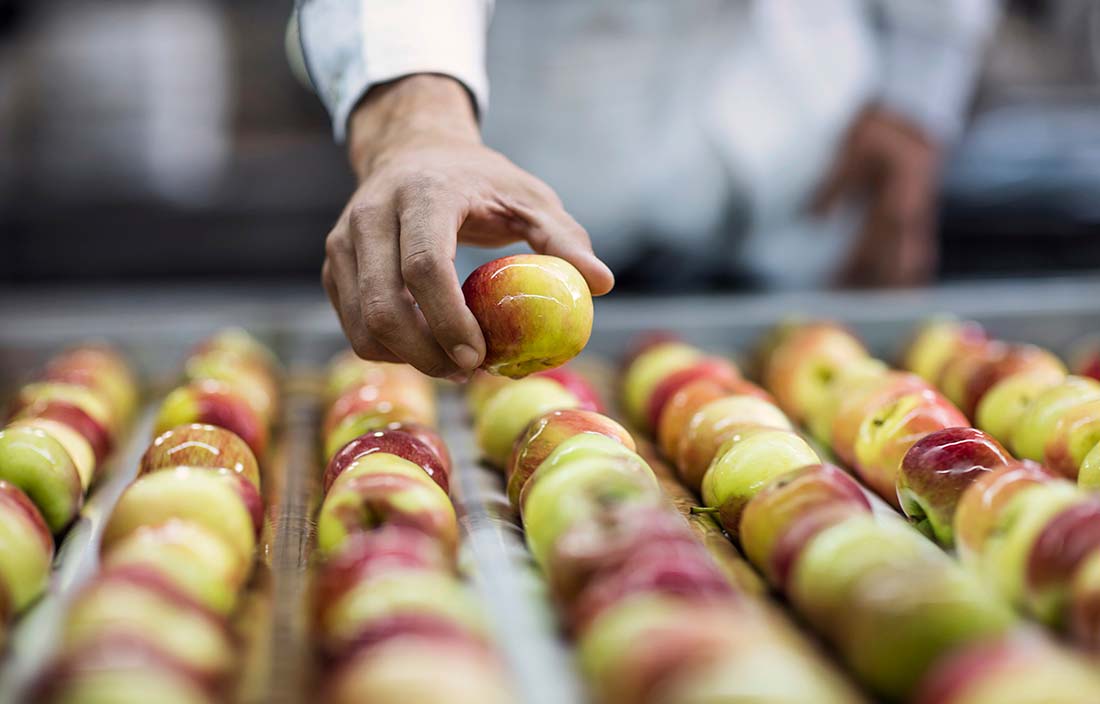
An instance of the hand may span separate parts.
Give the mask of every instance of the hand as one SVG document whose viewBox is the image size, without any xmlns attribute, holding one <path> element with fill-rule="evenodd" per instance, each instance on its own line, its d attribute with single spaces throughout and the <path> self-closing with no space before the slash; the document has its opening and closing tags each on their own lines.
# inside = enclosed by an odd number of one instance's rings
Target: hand
<svg viewBox="0 0 1100 704">
<path fill-rule="evenodd" d="M 587 232 L 566 213 L 558 196 L 546 185 L 482 144 L 469 96 L 459 83 L 443 76 L 417 75 L 372 89 L 350 120 L 350 153 L 360 184 L 327 239 L 322 281 L 353 349 L 361 358 L 405 362 L 432 376 L 463 378 L 480 365 L 485 353 L 485 342 L 477 322 L 465 303 L 453 262 L 457 243 L 494 247 L 525 240 L 536 252 L 559 256 L 577 266 L 595 296 L 609 292 L 614 283 L 610 270 L 594 255 Z"/>
<path fill-rule="evenodd" d="M 820 215 L 847 197 L 863 198 L 866 203 L 865 219 L 859 237 L 840 276 L 842 283 L 869 286 L 903 286 L 925 282 L 933 275 L 938 259 L 938 245 L 935 231 L 936 201 L 940 156 L 938 147 L 910 122 L 883 109 L 872 107 L 861 114 L 850 129 L 833 166 L 815 200 L 814 209 Z"/>
</svg>

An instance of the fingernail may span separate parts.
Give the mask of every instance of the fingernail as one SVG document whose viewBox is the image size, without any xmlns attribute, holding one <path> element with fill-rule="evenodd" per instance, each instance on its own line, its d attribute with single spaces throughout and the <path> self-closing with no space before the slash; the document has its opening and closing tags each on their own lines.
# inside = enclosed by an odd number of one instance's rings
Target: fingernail
<svg viewBox="0 0 1100 704">
<path fill-rule="evenodd" d="M 479 356 L 473 348 L 464 344 L 458 344 L 452 350 L 452 358 L 459 367 L 466 370 L 472 370 L 477 366 Z"/>
<path fill-rule="evenodd" d="M 464 384 L 469 381 L 471 373 L 469 372 L 461 372 L 450 375 L 447 379 L 455 383 L 460 384 Z"/>
</svg>

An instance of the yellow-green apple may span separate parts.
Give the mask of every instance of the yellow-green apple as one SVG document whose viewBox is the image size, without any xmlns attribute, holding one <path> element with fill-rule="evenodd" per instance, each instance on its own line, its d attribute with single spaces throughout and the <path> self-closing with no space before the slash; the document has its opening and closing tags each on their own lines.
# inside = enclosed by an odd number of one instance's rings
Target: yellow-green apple
<svg viewBox="0 0 1100 704">
<path fill-rule="evenodd" d="M 745 507 L 740 520 L 738 535 L 743 552 L 772 585 L 781 590 L 785 589 L 790 572 L 801 551 L 817 534 L 830 526 L 856 515 L 870 513 L 872 507 L 863 491 L 853 479 L 836 467 L 826 464 L 814 464 L 779 476 L 755 494 Z"/>
<path fill-rule="evenodd" d="M 465 390 L 468 411 L 473 419 L 478 418 L 491 398 L 499 390 L 515 382 L 513 379 L 490 374 L 481 370 L 476 370 L 467 384 Z"/>
<path fill-rule="evenodd" d="M 206 353 L 190 357 L 185 364 L 185 378 L 189 381 L 198 381 L 210 379 L 222 382 L 236 389 L 253 407 L 262 418 L 270 424 L 279 411 L 279 384 L 267 369 L 229 353 L 211 351 Z"/>
<path fill-rule="evenodd" d="M 581 632 L 604 611 L 630 596 L 641 593 L 658 593 L 674 596 L 681 600 L 695 603 L 716 602 L 729 602 L 737 597 L 729 581 L 701 544 L 697 542 L 663 541 L 639 546 L 622 561 L 597 572 L 569 606 L 569 620 L 575 632 Z"/>
<path fill-rule="evenodd" d="M 1078 473 L 1078 484 L 1081 488 L 1092 491 L 1100 489 L 1100 444 L 1096 444 L 1086 455 L 1082 461 Z"/>
<path fill-rule="evenodd" d="M 1078 646 L 1094 652 L 1100 648 L 1100 551 L 1094 550 L 1082 561 L 1073 575 L 1070 583 L 1069 608 L 1066 617 L 1066 625 L 1071 639 Z"/>
<path fill-rule="evenodd" d="M 1006 450 L 990 435 L 974 428 L 964 427 L 953 427 L 930 433 L 915 443 L 903 457 L 897 481 L 897 496 L 901 508 L 920 531 L 933 538 L 946 547 L 954 546 L 954 521 L 956 508 L 964 492 L 982 475 L 1007 466 L 1014 462 Z"/>
<path fill-rule="evenodd" d="M 137 383 L 127 362 L 117 350 L 104 345 L 92 344 L 72 348 L 52 359 L 43 371 L 42 380 L 83 385 L 95 390 L 108 401 L 119 421 L 126 422 L 132 417 L 137 405 Z"/>
<path fill-rule="evenodd" d="M 666 459 L 675 461 L 680 439 L 695 413 L 710 402 L 729 396 L 738 395 L 749 395 L 774 404 L 774 399 L 765 391 L 754 384 L 743 379 L 724 380 L 704 377 L 688 382 L 679 388 L 671 395 L 661 411 L 659 420 L 655 428 L 658 445 Z"/>
<path fill-rule="evenodd" d="M 966 381 L 958 401 L 960 409 L 969 417 L 975 417 L 977 407 L 986 394 L 999 382 L 1017 374 L 1027 374 L 1064 375 L 1066 371 L 1064 364 L 1050 352 L 1033 345 L 1012 344 L 987 346 L 991 353 L 991 357 L 983 359 L 981 364 L 975 369 Z"/>
<path fill-rule="evenodd" d="M 17 613 L 22 611 L 41 594 L 47 584 L 54 551 L 54 543 L 50 530 L 32 501 L 16 486 L 5 481 L 0 481 L 0 588 L 4 593 L 11 611 Z"/>
<path fill-rule="evenodd" d="M 522 489 L 539 465 L 566 439 L 581 433 L 594 433 L 606 436 L 618 441 L 631 450 L 636 450 L 634 440 L 627 430 L 610 418 L 594 411 L 577 409 L 553 410 L 536 418 L 516 441 L 506 469 L 506 484 L 508 496 L 513 506 L 518 508 Z"/>
<path fill-rule="evenodd" d="M 230 675 L 236 659 L 235 647 L 228 624 L 224 618 L 206 608 L 159 573 L 138 567 L 124 567 L 103 572 L 84 588 L 72 603 L 66 616 L 63 639 L 65 648 L 78 648 L 89 645 L 103 638 L 122 636 L 148 640 L 197 671 L 208 681 L 216 682 Z"/>
<path fill-rule="evenodd" d="M 68 424 L 45 417 L 28 417 L 10 422 L 8 428 L 24 427 L 38 429 L 55 439 L 64 449 L 69 456 L 78 472 L 83 489 L 86 493 L 94 478 L 97 466 L 94 449 L 84 436 Z"/>
<path fill-rule="evenodd" d="M 1089 497 L 1062 509 L 1048 519 L 1034 538 L 1026 558 L 1025 595 L 1028 611 L 1046 623 L 1057 626 L 1067 625 L 1067 608 L 1069 604 L 1074 575 L 1087 559 L 1100 553 L 1100 499 Z"/>
<path fill-rule="evenodd" d="M 767 359 L 763 377 L 765 387 L 775 396 L 780 406 L 793 419 L 800 422 L 806 418 L 809 410 L 819 407 L 831 384 L 845 367 L 869 356 L 863 344 L 847 330 L 832 322 L 823 321 L 795 326 L 786 333 Z"/>
<path fill-rule="evenodd" d="M 1000 381 L 990 388 L 978 403 L 974 418 L 976 425 L 990 434 L 1003 444 L 1009 444 L 1019 421 L 1025 411 L 1039 394 L 1050 388 L 1059 385 L 1065 378 L 1065 373 L 1045 368 L 1036 370 L 1015 374 Z"/>
<path fill-rule="evenodd" d="M 326 468 L 323 478 L 323 487 L 326 494 L 338 476 L 361 458 L 374 453 L 386 453 L 400 457 L 422 468 L 425 474 L 433 479 L 445 493 L 449 492 L 449 475 L 436 453 L 427 445 L 409 433 L 398 430 L 387 429 L 364 434 L 348 443 L 332 457 Z"/>
<path fill-rule="evenodd" d="M 1016 632 L 1002 637 L 978 642 L 950 654 L 940 661 L 925 678 L 913 698 L 914 704 L 1033 704 L 1037 702 L 1064 704 L 1088 704 L 1100 700 L 1100 678 L 1089 663 L 1037 634 L 1028 632 Z"/>
<path fill-rule="evenodd" d="M 964 490 L 956 506 L 953 527 L 956 549 L 963 562 L 975 562 L 984 548 L 985 541 L 995 531 L 1004 509 L 1019 491 L 1033 486 L 1059 480 L 1056 476 L 1039 465 L 1029 461 L 1011 463 L 1006 467 L 978 475 L 970 486 Z"/>
<path fill-rule="evenodd" d="M 254 335 L 241 328 L 233 327 L 220 330 L 199 342 L 190 352 L 190 357 L 213 353 L 225 353 L 245 359 L 264 367 L 274 376 L 278 374 L 280 367 L 278 360 L 272 350 L 257 339 Z"/>
<path fill-rule="evenodd" d="M 926 389 L 902 396 L 876 410 L 863 421 L 854 448 L 856 461 L 854 468 L 867 485 L 894 506 L 900 506 L 896 486 L 901 462 L 907 451 L 921 438 L 930 433 L 947 428 L 969 426 L 968 420 L 948 400 L 934 390 Z"/>
<path fill-rule="evenodd" d="M 804 549 L 792 574 L 790 598 L 800 611 L 841 653 L 860 679 L 878 694 L 893 698 L 905 696 L 940 657 L 956 648 L 1001 634 L 1014 624 L 1014 615 L 971 573 L 965 571 L 911 528 L 888 520 L 880 522 L 869 516 L 851 518 L 818 534 Z"/>
<path fill-rule="evenodd" d="M 201 380 L 176 388 L 163 401 L 155 421 L 154 433 L 158 435 L 175 427 L 192 423 L 210 424 L 224 428 L 234 433 L 244 440 L 257 458 L 264 457 L 268 441 L 268 428 L 266 422 L 249 402 L 232 387 L 216 380 Z"/>
<path fill-rule="evenodd" d="M 1039 394 L 1023 413 L 1012 435 L 1011 448 L 1018 457 L 1043 462 L 1047 445 L 1053 436 L 1059 420 L 1071 409 L 1088 401 L 1100 398 L 1100 382 L 1092 379 L 1070 376 L 1057 386 L 1052 387 Z"/>
<path fill-rule="evenodd" d="M 13 419 L 36 417 L 46 418 L 67 424 L 85 437 L 94 449 L 97 462 L 101 462 L 110 452 L 117 437 L 118 429 L 113 411 L 97 393 L 85 387 L 73 384 L 56 382 L 43 382 L 24 386 L 15 400 L 12 415 Z"/>
<path fill-rule="evenodd" d="M 535 377 L 500 388 L 485 405 L 483 410 L 476 420 L 475 432 L 478 444 L 484 458 L 495 467 L 503 469 L 506 465 L 515 442 L 534 419 L 552 410 L 577 408 L 581 405 L 576 396 L 554 381 Z"/>
<path fill-rule="evenodd" d="M 399 525 L 385 525 L 373 531 L 357 534 L 346 541 L 343 547 L 322 563 L 317 572 L 312 588 L 316 620 L 321 621 L 323 612 L 359 583 L 390 571 L 423 569 L 441 572 L 453 572 L 452 556 L 446 554 L 439 542 L 419 530 Z"/>
<path fill-rule="evenodd" d="M 692 366 L 703 358 L 703 352 L 688 344 L 676 341 L 665 341 L 651 346 L 636 356 L 625 369 L 621 389 L 623 410 L 629 422 L 645 432 L 650 430 L 648 412 L 651 395 L 658 385 L 671 374 Z"/>
<path fill-rule="evenodd" d="M 1081 466 L 1089 452 L 1100 443 L 1100 397 L 1069 407 L 1056 421 L 1044 449 L 1043 465 L 1051 470 L 1076 481 Z"/>
<path fill-rule="evenodd" d="M 963 556 L 965 563 L 977 570 L 997 591 L 1006 601 L 1018 606 L 1026 605 L 1029 559 L 1038 538 L 1049 522 L 1066 509 L 1084 502 L 1088 499 L 1074 484 L 1063 481 L 1055 481 L 1024 488 L 1018 491 L 1000 510 L 993 529 L 984 542 L 976 559 Z"/>
<path fill-rule="evenodd" d="M 160 470 L 140 477 L 126 489 L 116 505 L 105 528 L 102 547 L 104 554 L 108 553 L 114 545 L 142 527 L 158 525 L 174 519 L 193 521 L 217 535 L 233 548 L 237 555 L 250 562 L 255 545 L 256 535 L 253 514 L 242 492 L 252 485 L 245 480 L 236 481 L 236 474 L 221 474 L 205 468 L 176 467 Z"/>
<path fill-rule="evenodd" d="M 740 373 L 736 366 L 729 360 L 717 357 L 704 357 L 692 365 L 669 374 L 659 381 L 650 393 L 646 412 L 647 426 L 652 432 L 658 428 L 661 415 L 666 405 L 677 391 L 692 382 L 701 379 L 711 379 L 722 382 L 732 382 L 740 379 Z"/>
<path fill-rule="evenodd" d="M 318 614 L 318 634 L 323 650 L 332 655 L 337 655 L 354 646 L 363 632 L 381 622 L 391 622 L 394 618 L 424 616 L 445 620 L 457 625 L 473 635 L 485 637 L 485 629 L 477 603 L 462 582 L 446 571 L 413 568 L 386 571 L 357 581 L 330 603 L 322 606 Z"/>
<path fill-rule="evenodd" d="M 348 389 L 362 385 L 385 386 L 402 386 L 416 388 L 425 396 L 432 396 L 433 388 L 430 379 L 411 366 L 405 364 L 369 361 L 361 359 L 349 349 L 335 356 L 328 366 L 324 396 L 326 405 L 330 404 Z"/>
<path fill-rule="evenodd" d="M 101 638 L 78 648 L 69 648 L 44 671 L 31 690 L 28 700 L 40 704 L 145 704 L 154 692 L 156 704 L 216 704 L 224 699 L 224 685 L 207 682 L 202 673 L 147 639 L 121 635 Z"/>
<path fill-rule="evenodd" d="M 482 368 L 491 373 L 516 379 L 538 371 L 560 366 L 576 356 L 587 344 L 592 329 L 593 315 L 592 297 L 584 278 L 571 264 L 557 257 L 533 254 L 523 254 L 504 257 L 484 264 L 473 271 L 462 285 L 465 300 L 485 336 L 486 352 Z"/>
<path fill-rule="evenodd" d="M 599 393 L 590 381 L 581 374 L 566 366 L 537 372 L 536 376 L 550 379 L 555 381 L 574 394 L 580 402 L 579 408 L 604 414 L 606 410 Z"/>
<path fill-rule="evenodd" d="M 670 330 L 662 330 L 658 329 L 646 331 L 636 335 L 629 340 L 620 361 L 620 367 L 625 370 L 643 353 L 656 346 L 670 342 L 683 342 L 682 336 Z"/>
<path fill-rule="evenodd" d="M 949 360 L 959 356 L 965 356 L 971 350 L 984 344 L 988 338 L 980 324 L 972 321 L 962 321 L 952 318 L 939 318 L 927 322 L 919 327 L 903 353 L 901 366 L 925 379 L 929 383 L 938 384 L 943 367 Z"/>
<path fill-rule="evenodd" d="M 408 702 L 447 702 L 451 704 L 510 704 L 516 701 L 496 660 L 484 647 L 464 640 L 427 635 L 407 635 L 386 640 L 376 647 L 357 652 L 332 673 L 325 691 L 324 701 L 334 704 L 358 704 L 365 701 L 374 704 L 404 704 Z M 425 676 L 425 663 L 430 663 L 431 676 Z"/>
<path fill-rule="evenodd" d="M 822 462 L 814 451 L 798 434 L 788 430 L 758 426 L 747 426 L 733 434 L 719 450 L 702 480 L 701 493 L 704 505 L 717 509 L 720 523 L 732 535 L 737 535 L 742 511 L 747 503 L 773 479 L 797 469 Z"/>
<path fill-rule="evenodd" d="M 352 439 L 371 431 L 381 429 L 392 423 L 414 423 L 431 426 L 436 422 L 435 396 L 425 395 L 417 388 L 408 387 L 361 385 L 347 390 L 330 406 L 324 417 L 322 428 L 326 457 L 330 458 Z"/>
<path fill-rule="evenodd" d="M 258 463 L 249 446 L 236 434 L 224 428 L 209 424 L 191 423 L 167 430 L 157 436 L 149 446 L 143 456 L 139 468 L 139 476 L 158 470 L 178 466 L 202 467 L 232 471 L 246 478 L 259 490 L 261 482 Z"/>
<path fill-rule="evenodd" d="M 865 374 L 842 375 L 837 379 L 847 381 L 846 387 L 835 386 L 836 406 L 832 414 L 830 431 L 831 437 L 830 447 L 846 466 L 857 466 L 856 446 L 863 424 L 882 409 L 891 406 L 897 399 L 910 394 L 922 392 L 931 388 L 923 379 L 911 373 L 888 370 L 879 371 L 870 370 Z"/>
<path fill-rule="evenodd" d="M 560 536 L 550 556 L 546 571 L 553 593 L 564 603 L 571 603 L 597 574 L 622 564 L 643 546 L 654 544 L 685 544 L 703 547 L 682 515 L 665 504 L 645 507 L 622 506 L 609 508 L 606 512 L 578 522 Z"/>
<path fill-rule="evenodd" d="M 881 360 L 867 357 L 855 361 L 841 369 L 830 383 L 824 393 L 817 399 L 814 407 L 807 409 L 805 427 L 817 442 L 826 447 L 831 447 L 833 443 L 833 430 L 835 418 L 843 409 L 845 399 L 861 393 L 864 388 L 873 387 L 879 383 L 880 378 L 891 371 Z"/>
<path fill-rule="evenodd" d="M 51 530 L 56 534 L 68 526 L 79 511 L 83 501 L 83 486 L 80 473 L 64 448 L 58 441 L 41 429 L 29 427 L 9 427 L 0 431 L 0 479 L 20 488 L 33 502 Z"/>
<path fill-rule="evenodd" d="M 393 454 L 378 452 L 361 457 L 345 469 L 333 482 L 321 506 L 317 526 L 317 547 L 322 555 L 328 556 L 337 552 L 352 535 L 369 531 L 383 525 L 399 525 L 417 529 L 436 538 L 449 553 L 454 553 L 458 538 L 457 519 L 448 495 L 420 466 Z"/>
<path fill-rule="evenodd" d="M 236 606 L 239 593 L 250 571 L 250 562 L 218 534 L 194 521 L 172 519 L 163 523 L 140 527 L 111 545 L 101 557 L 104 569 L 124 568 L 137 566 L 160 573 L 193 598 L 219 614 L 228 615 Z"/>
<path fill-rule="evenodd" d="M 703 406 L 693 415 L 681 435 L 676 455 L 676 468 L 681 479 L 691 490 L 699 491 L 708 468 L 718 456 L 720 448 L 731 438 L 746 428 L 757 427 L 791 430 L 792 426 L 784 413 L 774 404 L 754 396 L 736 395 L 718 399 Z"/>
<path fill-rule="evenodd" d="M 968 388 L 972 380 L 982 372 L 984 366 L 995 363 L 1006 354 L 1008 345 L 1002 341 L 987 340 L 948 359 L 941 369 L 935 384 L 953 403 L 960 404 L 965 402 Z"/>
<path fill-rule="evenodd" d="M 665 499 L 653 473 L 645 461 L 615 440 L 602 435 L 586 433 L 568 438 L 543 462 L 528 481 L 521 494 L 521 513 L 528 545 L 537 563 L 545 567 L 559 537 L 573 526 L 597 514 L 619 505 L 646 506 L 663 503 Z"/>
</svg>

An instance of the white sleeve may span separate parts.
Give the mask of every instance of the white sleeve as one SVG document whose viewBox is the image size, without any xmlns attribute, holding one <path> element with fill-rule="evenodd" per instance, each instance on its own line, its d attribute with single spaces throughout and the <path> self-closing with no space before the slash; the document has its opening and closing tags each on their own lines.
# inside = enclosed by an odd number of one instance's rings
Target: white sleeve
<svg viewBox="0 0 1100 704">
<path fill-rule="evenodd" d="M 336 138 L 343 141 L 349 115 L 371 86 L 411 74 L 434 73 L 450 76 L 461 82 L 471 94 L 481 114 L 487 108 L 489 88 L 485 64 L 486 37 L 494 0 L 299 0 L 297 7 L 297 26 L 300 44 L 311 83 L 330 113 Z"/>
<path fill-rule="evenodd" d="M 964 113 L 975 83 L 985 45 L 1000 15 L 1000 0 L 871 0 L 881 10 L 884 27 L 882 52 L 883 68 L 879 99 L 882 104 L 910 118 L 931 134 L 944 141 L 951 141 L 961 129 Z"/>
</svg>

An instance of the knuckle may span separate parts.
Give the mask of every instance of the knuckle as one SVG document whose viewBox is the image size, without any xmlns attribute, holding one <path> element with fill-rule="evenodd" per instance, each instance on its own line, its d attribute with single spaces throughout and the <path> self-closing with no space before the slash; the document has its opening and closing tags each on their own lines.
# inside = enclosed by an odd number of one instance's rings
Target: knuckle
<svg viewBox="0 0 1100 704">
<path fill-rule="evenodd" d="M 342 230 L 338 229 L 333 231 L 325 238 L 325 254 L 328 259 L 335 259 L 345 254 L 348 250 L 348 242 L 347 238 Z"/>
<path fill-rule="evenodd" d="M 406 281 L 419 282 L 426 282 L 436 279 L 441 269 L 441 260 L 438 253 L 425 249 L 411 252 L 402 258 L 401 268 L 402 274 Z"/>
<path fill-rule="evenodd" d="M 385 210 L 383 206 L 373 203 L 358 203 L 349 210 L 349 224 L 354 231 L 361 232 L 367 231 L 377 226 L 378 223 L 382 221 L 385 216 Z"/>
<path fill-rule="evenodd" d="M 397 187 L 396 194 L 398 201 L 407 207 L 416 205 L 433 199 L 437 193 L 446 189 L 448 185 L 448 179 L 441 173 L 429 171 L 422 171 L 409 176 Z"/>
<path fill-rule="evenodd" d="M 367 303 L 364 310 L 364 323 L 370 334 L 379 339 L 388 339 L 398 332 L 402 323 L 398 312 L 388 301 L 374 300 Z"/>
</svg>

